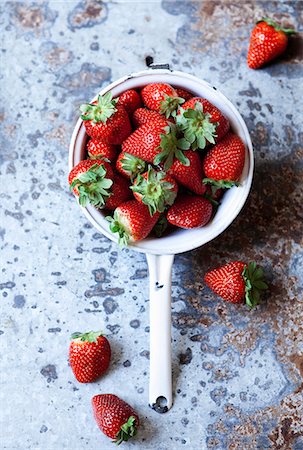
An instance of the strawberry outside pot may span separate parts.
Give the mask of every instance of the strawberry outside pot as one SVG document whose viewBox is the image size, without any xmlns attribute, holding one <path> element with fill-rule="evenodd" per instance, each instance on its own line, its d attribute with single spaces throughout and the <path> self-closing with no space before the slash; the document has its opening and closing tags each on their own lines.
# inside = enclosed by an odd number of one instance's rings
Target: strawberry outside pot
<svg viewBox="0 0 303 450">
<path fill-rule="evenodd" d="M 126 76 L 112 83 L 101 90 L 98 94 L 103 95 L 111 91 L 114 98 L 129 89 L 141 90 L 144 86 L 150 83 L 167 83 L 177 88 L 184 89 L 199 97 L 204 97 L 220 109 L 230 122 L 232 131 L 239 135 L 246 146 L 245 161 L 239 188 L 231 189 L 224 195 L 221 205 L 213 219 L 205 227 L 189 229 L 177 229 L 160 238 L 149 237 L 141 241 L 129 243 L 129 247 L 134 250 L 146 253 L 150 277 L 150 362 L 149 405 L 157 412 L 162 413 L 168 411 L 172 406 L 173 401 L 172 384 L 171 356 L 171 278 L 174 255 L 200 247 L 218 236 L 232 223 L 241 210 L 249 194 L 252 181 L 254 162 L 252 144 L 247 128 L 240 114 L 234 105 L 219 91 L 208 83 L 192 75 L 167 68 L 159 68 L 155 66 L 146 70 Z M 87 138 L 83 121 L 79 119 L 74 130 L 71 140 L 69 154 L 69 164 L 70 170 L 85 157 L 85 146 Z M 105 218 L 106 213 L 89 205 L 80 208 L 87 218 L 100 232 L 113 241 L 117 242 L 115 235 L 110 232 L 108 222 Z"/>
</svg>

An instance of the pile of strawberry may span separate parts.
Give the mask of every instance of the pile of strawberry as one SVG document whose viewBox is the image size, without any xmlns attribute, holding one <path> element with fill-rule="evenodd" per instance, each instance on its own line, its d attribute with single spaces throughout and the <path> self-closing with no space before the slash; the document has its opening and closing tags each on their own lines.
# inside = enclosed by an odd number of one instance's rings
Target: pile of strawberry
<svg viewBox="0 0 303 450">
<path fill-rule="evenodd" d="M 120 244 L 126 245 L 130 242 L 145 239 L 153 230 L 159 237 L 169 225 L 184 228 L 202 227 L 210 221 L 225 190 L 237 184 L 242 174 L 245 158 L 245 146 L 241 139 L 231 131 L 229 121 L 218 108 L 204 98 L 194 97 L 191 93 L 164 83 L 153 83 L 145 86 L 140 93 L 135 90 L 128 90 L 114 100 L 111 93 L 98 97 L 98 101 L 80 106 L 87 135 L 91 138 L 87 144 L 87 159 L 82 161 L 72 169 L 69 175 L 69 183 L 81 205 L 85 206 L 88 202 L 98 208 L 113 211 L 112 215 L 107 217 L 110 222 L 110 230 L 118 235 Z"/>
</svg>

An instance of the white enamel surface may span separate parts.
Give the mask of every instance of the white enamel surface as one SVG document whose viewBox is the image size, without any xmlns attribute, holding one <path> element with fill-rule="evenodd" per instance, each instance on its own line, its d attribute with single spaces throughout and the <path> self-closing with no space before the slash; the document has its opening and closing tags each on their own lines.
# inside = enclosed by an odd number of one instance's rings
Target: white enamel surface
<svg viewBox="0 0 303 450">
<path fill-rule="evenodd" d="M 172 267 L 174 255 L 157 255 L 147 254 L 147 260 L 149 269 L 150 281 L 150 373 L 149 396 L 149 404 L 152 408 L 159 397 L 165 397 L 167 409 L 170 409 L 172 405 L 172 380 L 171 357 L 171 279 Z"/>
<path fill-rule="evenodd" d="M 205 97 L 219 108 L 229 119 L 234 132 L 240 136 L 246 145 L 246 156 L 244 169 L 242 174 L 240 187 L 231 189 L 225 193 L 221 204 L 213 220 L 205 227 L 189 230 L 178 229 L 167 236 L 160 238 L 148 238 L 137 243 L 130 244 L 131 248 L 138 251 L 155 254 L 172 254 L 181 253 L 198 247 L 212 240 L 226 229 L 236 217 L 242 208 L 250 191 L 253 173 L 253 152 L 252 145 L 247 128 L 238 111 L 226 97 L 207 83 L 191 75 L 176 71 L 147 69 L 148 70 L 122 78 L 100 91 L 102 95 L 111 90 L 114 96 L 118 95 L 127 89 L 141 87 L 149 83 L 158 81 L 170 83 L 175 86 L 187 89 L 196 95 Z M 80 118 L 75 128 L 70 145 L 69 164 L 71 170 L 80 160 L 85 158 L 85 150 L 86 136 L 83 123 Z M 104 213 L 91 206 L 81 208 L 89 220 L 96 228 L 110 239 L 117 242 L 117 238 L 110 232 L 108 223 L 104 217 Z"/>
</svg>

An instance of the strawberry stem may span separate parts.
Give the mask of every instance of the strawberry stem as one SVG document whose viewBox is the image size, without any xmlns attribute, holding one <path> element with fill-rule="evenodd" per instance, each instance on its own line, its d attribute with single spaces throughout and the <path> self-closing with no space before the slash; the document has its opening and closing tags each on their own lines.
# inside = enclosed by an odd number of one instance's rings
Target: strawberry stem
<svg viewBox="0 0 303 450">
<path fill-rule="evenodd" d="M 113 183 L 112 180 L 105 177 L 107 172 L 105 168 L 102 164 L 93 164 L 86 172 L 82 173 L 71 183 L 70 188 L 72 189 L 77 187 L 79 194 L 79 202 L 81 206 L 85 207 L 88 202 L 95 206 L 100 208 L 104 207 L 106 200 L 111 194 L 109 190 Z"/>
<path fill-rule="evenodd" d="M 155 156 L 154 161 L 154 165 L 158 165 L 164 161 L 164 170 L 167 171 L 172 165 L 174 161 L 174 158 L 178 159 L 183 165 L 187 166 L 191 165 L 189 159 L 184 155 L 183 151 L 190 149 L 190 143 L 183 137 L 179 138 L 180 131 L 178 126 L 174 124 L 170 123 L 169 126 L 165 127 L 164 130 L 166 134 L 161 134 L 161 139 L 160 148 L 163 150 Z"/>
<path fill-rule="evenodd" d="M 216 130 L 218 123 L 213 123 L 210 121 L 211 117 L 211 114 L 203 112 L 203 106 L 200 102 L 196 102 L 193 110 L 191 108 L 184 110 L 181 106 L 180 110 L 180 114 L 177 114 L 176 119 L 177 123 L 184 134 L 185 139 L 189 142 L 192 150 L 200 149 L 204 149 L 208 143 L 215 144 Z"/>
<path fill-rule="evenodd" d="M 106 123 L 107 119 L 111 117 L 117 110 L 115 106 L 118 100 L 119 99 L 112 99 L 112 94 L 113 93 L 109 92 L 103 96 L 99 95 L 96 103 L 88 103 L 80 105 L 80 110 L 83 114 L 80 116 L 82 120 L 91 120 L 95 123 L 101 122 Z"/>
<path fill-rule="evenodd" d="M 211 178 L 204 178 L 203 180 L 203 184 L 210 184 L 211 186 L 212 194 L 214 195 L 218 189 L 228 189 L 233 187 L 234 186 L 240 186 L 240 183 L 236 181 L 222 180 L 215 180 Z"/>
<path fill-rule="evenodd" d="M 124 153 L 124 155 L 120 162 L 121 162 L 122 169 L 131 174 L 130 176 L 132 180 L 136 175 L 137 175 L 146 171 L 146 162 L 139 158 L 135 156 L 128 153 Z"/>
<path fill-rule="evenodd" d="M 161 103 L 160 108 L 160 113 L 166 116 L 167 120 L 172 114 L 179 106 L 180 105 L 184 103 L 185 101 L 183 98 L 179 97 L 175 97 L 169 96 L 166 94 L 164 94 L 165 98 Z"/>
<path fill-rule="evenodd" d="M 103 336 L 103 333 L 100 331 L 96 332 L 92 331 L 91 331 L 84 333 L 78 332 L 74 332 L 71 336 L 71 340 L 75 339 L 79 339 L 83 342 L 97 343 L 98 337 Z"/>
<path fill-rule="evenodd" d="M 166 172 L 161 172 L 154 170 L 150 165 L 147 174 L 147 180 L 143 175 L 138 175 L 135 184 L 130 188 L 135 192 L 142 196 L 142 202 L 147 205 L 151 216 L 152 216 L 158 211 L 162 213 L 167 205 L 172 205 L 176 197 L 176 192 L 172 189 L 174 188 L 173 184 L 168 182 L 164 180 L 166 175 Z"/>
<path fill-rule="evenodd" d="M 111 232 L 115 234 L 117 233 L 118 235 L 118 241 L 120 248 L 127 246 L 131 236 L 130 235 L 130 231 L 122 224 L 116 211 L 115 211 L 113 217 L 109 216 L 105 217 L 110 223 L 109 227 Z"/>
<path fill-rule="evenodd" d="M 264 282 L 263 268 L 257 266 L 256 262 L 250 262 L 248 265 L 244 267 L 242 274 L 245 284 L 245 301 L 248 306 L 252 308 L 259 304 L 261 291 L 268 289 L 268 285 Z"/>
<path fill-rule="evenodd" d="M 297 32 L 293 29 L 289 28 L 284 28 L 282 27 L 271 19 L 266 17 L 265 17 L 260 20 L 256 22 L 258 23 L 265 22 L 270 26 L 271 26 L 277 31 L 281 31 L 286 34 L 289 35 L 296 33 Z"/>
<path fill-rule="evenodd" d="M 137 431 L 136 420 L 134 416 L 130 416 L 127 421 L 127 422 L 122 425 L 120 430 L 116 435 L 116 437 L 114 441 L 113 441 L 116 445 L 120 445 L 123 441 L 127 441 L 132 437 L 134 437 L 137 433 Z"/>
</svg>

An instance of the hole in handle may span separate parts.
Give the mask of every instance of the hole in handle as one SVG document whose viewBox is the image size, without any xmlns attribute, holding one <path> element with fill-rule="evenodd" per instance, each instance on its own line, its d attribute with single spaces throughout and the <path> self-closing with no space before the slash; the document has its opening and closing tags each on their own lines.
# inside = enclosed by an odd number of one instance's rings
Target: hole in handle
<svg viewBox="0 0 303 450">
<path fill-rule="evenodd" d="M 166 413 L 168 410 L 167 403 L 168 403 L 166 398 L 163 396 L 159 396 L 156 401 L 156 402 L 149 406 L 156 412 L 162 414 L 162 413 Z"/>
</svg>

